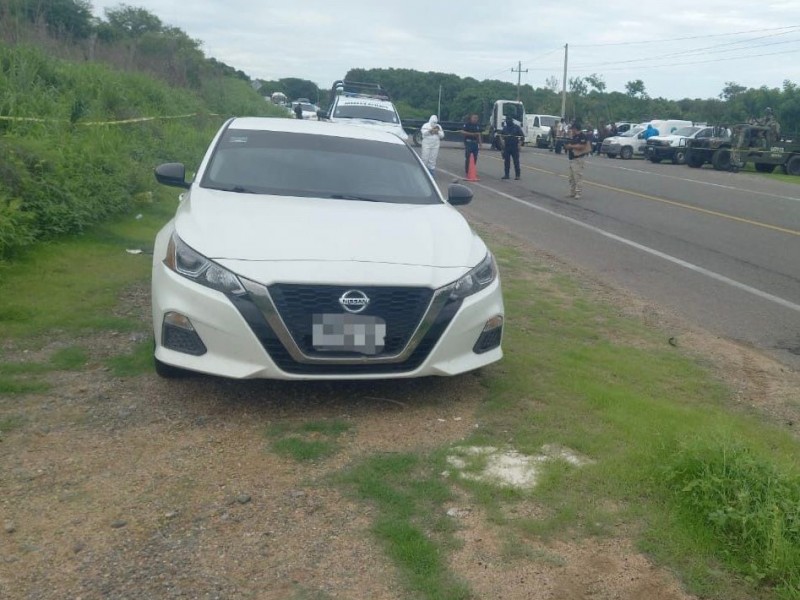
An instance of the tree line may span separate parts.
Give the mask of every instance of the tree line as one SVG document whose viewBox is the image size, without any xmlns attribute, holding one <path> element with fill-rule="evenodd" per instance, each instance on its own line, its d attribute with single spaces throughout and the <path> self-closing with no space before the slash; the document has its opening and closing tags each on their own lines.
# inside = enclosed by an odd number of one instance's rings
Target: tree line
<svg viewBox="0 0 800 600">
<path fill-rule="evenodd" d="M 627 83 L 624 92 L 608 91 L 602 75 L 594 74 L 584 77 L 569 78 L 565 117 L 596 126 L 615 121 L 643 121 L 655 118 L 674 118 L 714 124 L 731 124 L 746 122 L 749 118 L 762 116 L 767 107 L 771 107 L 781 122 L 783 131 L 800 132 L 800 90 L 796 84 L 786 79 L 781 88 L 747 88 L 734 82 L 727 82 L 718 97 L 674 100 L 650 97 L 642 80 L 638 79 Z M 496 80 L 479 81 L 473 78 L 438 72 L 422 72 L 410 69 L 366 69 L 354 68 L 347 73 L 346 78 L 358 81 L 379 83 L 390 92 L 402 118 L 426 117 L 438 110 L 439 95 L 441 89 L 441 120 L 460 120 L 474 111 L 486 120 L 496 99 L 517 99 L 517 86 L 513 83 Z M 520 86 L 520 97 L 529 113 L 560 115 L 562 99 L 557 79 L 550 77 L 544 87 L 535 88 L 528 84 Z"/>
<path fill-rule="evenodd" d="M 94 17 L 91 3 L 86 0 L 0 0 L 0 41 L 13 45 L 27 44 L 40 47 L 63 58 L 103 62 L 123 70 L 144 72 L 155 76 L 173 85 L 201 89 L 208 78 L 231 77 L 250 82 L 248 75 L 213 58 L 206 58 L 201 48 L 202 42 L 192 38 L 179 28 L 163 23 L 159 17 L 145 9 L 122 4 L 105 10 L 105 19 Z"/>
</svg>

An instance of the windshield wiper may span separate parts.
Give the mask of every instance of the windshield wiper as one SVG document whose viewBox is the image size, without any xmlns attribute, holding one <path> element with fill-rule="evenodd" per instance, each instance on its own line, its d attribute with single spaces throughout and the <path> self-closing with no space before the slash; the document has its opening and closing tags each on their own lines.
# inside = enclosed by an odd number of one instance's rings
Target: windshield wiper
<svg viewBox="0 0 800 600">
<path fill-rule="evenodd" d="M 350 200 L 372 202 L 382 202 L 384 201 L 374 198 L 366 197 L 362 196 L 345 194 L 332 194 L 327 197 L 333 199 Z"/>
<path fill-rule="evenodd" d="M 237 186 L 223 187 L 216 186 L 209 188 L 216 190 L 229 192 L 254 194 L 259 193 L 251 189 L 236 185 Z"/>
</svg>

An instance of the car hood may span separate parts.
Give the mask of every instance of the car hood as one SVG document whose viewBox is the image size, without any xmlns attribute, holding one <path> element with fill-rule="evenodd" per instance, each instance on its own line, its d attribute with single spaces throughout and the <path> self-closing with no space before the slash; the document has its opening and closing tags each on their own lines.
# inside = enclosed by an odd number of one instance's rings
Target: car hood
<svg viewBox="0 0 800 600">
<path fill-rule="evenodd" d="M 441 268 L 472 268 L 485 255 L 486 249 L 461 215 L 448 204 L 416 205 L 233 193 L 204 189 L 195 185 L 179 206 L 174 223 L 177 234 L 190 246 L 207 257 L 215 260 L 374 263 Z"/>
<path fill-rule="evenodd" d="M 354 118 L 338 118 L 334 122 L 362 127 L 376 128 L 382 131 L 388 132 L 396 135 L 405 141 L 408 139 L 408 135 L 404 130 L 401 125 L 377 120 Z"/>
</svg>

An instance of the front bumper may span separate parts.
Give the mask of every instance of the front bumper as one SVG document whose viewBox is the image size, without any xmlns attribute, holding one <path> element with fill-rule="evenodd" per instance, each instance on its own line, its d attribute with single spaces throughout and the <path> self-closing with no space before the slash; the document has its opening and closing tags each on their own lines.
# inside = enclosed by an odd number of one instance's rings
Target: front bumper
<svg viewBox="0 0 800 600">
<path fill-rule="evenodd" d="M 644 152 L 646 158 L 671 159 L 675 154 L 677 147 L 671 146 L 665 146 L 647 145 Z"/>
<path fill-rule="evenodd" d="M 309 362 L 297 351 L 274 315 L 270 314 L 267 287 L 248 281 L 248 293 L 240 297 L 231 297 L 187 280 L 158 262 L 154 264 L 152 284 L 152 316 L 156 342 L 155 357 L 163 363 L 183 369 L 231 378 L 306 379 L 376 379 L 455 375 L 485 366 L 503 358 L 499 344 L 502 334 L 491 336 L 485 330 L 487 323 L 505 315 L 499 278 L 484 290 L 455 303 L 442 301 L 440 309 L 416 341 L 417 345 L 400 360 L 390 361 L 364 357 L 342 364 L 335 361 L 313 360 Z M 169 313 L 186 316 L 206 349 L 202 355 L 194 355 L 164 346 L 164 316 Z M 488 339 L 492 348 L 484 348 Z"/>
</svg>

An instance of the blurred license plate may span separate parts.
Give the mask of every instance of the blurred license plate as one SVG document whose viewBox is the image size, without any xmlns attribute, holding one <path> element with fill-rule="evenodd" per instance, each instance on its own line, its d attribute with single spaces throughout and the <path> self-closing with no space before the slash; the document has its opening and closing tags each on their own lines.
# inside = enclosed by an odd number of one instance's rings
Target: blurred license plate
<svg viewBox="0 0 800 600">
<path fill-rule="evenodd" d="M 383 351 L 386 333 L 386 322 L 379 317 L 350 314 L 314 314 L 313 319 L 312 342 L 314 349 L 321 351 L 344 351 L 357 352 L 368 355 L 378 354 Z"/>
</svg>

